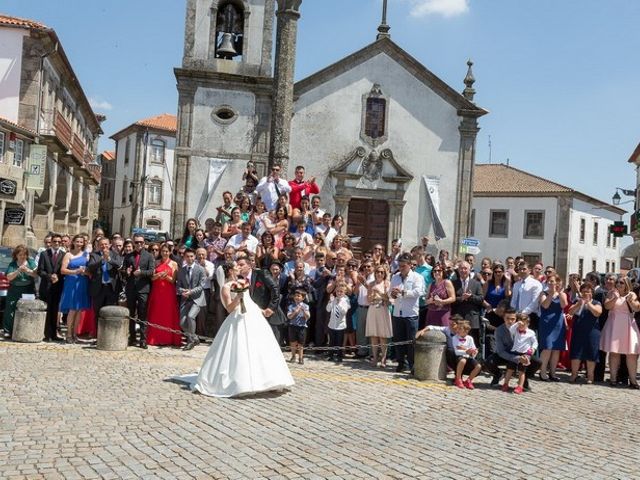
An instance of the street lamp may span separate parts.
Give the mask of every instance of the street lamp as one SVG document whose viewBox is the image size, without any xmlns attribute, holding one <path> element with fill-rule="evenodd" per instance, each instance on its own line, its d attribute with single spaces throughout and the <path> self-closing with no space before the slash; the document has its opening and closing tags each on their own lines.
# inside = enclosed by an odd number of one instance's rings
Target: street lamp
<svg viewBox="0 0 640 480">
<path fill-rule="evenodd" d="M 616 187 L 616 190 L 612 198 L 612 203 L 617 206 L 620 205 L 621 199 L 621 197 L 618 191 L 622 192 L 623 194 L 627 196 L 631 196 L 635 197 L 637 192 L 636 189 L 631 190 L 627 189 L 623 189 L 619 187 Z"/>
</svg>

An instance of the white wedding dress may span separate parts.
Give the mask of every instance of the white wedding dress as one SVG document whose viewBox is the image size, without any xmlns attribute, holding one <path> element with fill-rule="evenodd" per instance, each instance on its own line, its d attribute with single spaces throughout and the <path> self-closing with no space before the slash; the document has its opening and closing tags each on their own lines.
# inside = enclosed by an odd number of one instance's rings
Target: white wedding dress
<svg viewBox="0 0 640 480">
<path fill-rule="evenodd" d="M 196 379 L 190 376 L 191 389 L 208 396 L 219 397 L 231 397 L 248 395 L 261 392 L 287 389 L 294 385 L 294 381 L 271 329 L 260 309 L 246 293 L 243 298 L 247 313 L 242 314 L 240 304 L 227 316 L 208 351 Z M 179 380 L 186 381 L 187 377 L 180 377 Z"/>
</svg>

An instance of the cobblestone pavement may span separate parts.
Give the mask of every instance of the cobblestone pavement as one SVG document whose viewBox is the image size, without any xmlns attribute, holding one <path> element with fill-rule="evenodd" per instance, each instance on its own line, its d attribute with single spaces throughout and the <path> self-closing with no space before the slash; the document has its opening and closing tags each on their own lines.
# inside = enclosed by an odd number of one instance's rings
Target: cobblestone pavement
<svg viewBox="0 0 640 480">
<path fill-rule="evenodd" d="M 490 389 L 485 378 L 475 391 L 462 391 L 445 385 L 420 383 L 389 371 L 372 370 L 361 362 L 347 361 L 341 366 L 309 358 L 304 366 L 291 366 L 297 384 L 291 392 L 238 399 L 215 399 L 191 393 L 181 385 L 166 380 L 169 375 L 195 372 L 206 351 L 206 345 L 187 353 L 171 349 L 130 350 L 116 353 L 100 352 L 91 347 L 42 344 L 24 345 L 0 342 L 0 363 L 3 373 L 0 389 L 0 478 L 78 478 L 243 479 L 256 478 L 307 479 L 334 478 L 638 478 L 637 420 L 640 416 L 640 394 L 635 391 L 598 386 L 533 383 L 534 392 L 519 396 Z"/>
</svg>

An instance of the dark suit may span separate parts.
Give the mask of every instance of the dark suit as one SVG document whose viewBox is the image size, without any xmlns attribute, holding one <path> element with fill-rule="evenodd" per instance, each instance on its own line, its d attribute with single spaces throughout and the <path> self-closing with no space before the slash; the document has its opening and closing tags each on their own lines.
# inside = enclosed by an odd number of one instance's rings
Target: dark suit
<svg viewBox="0 0 640 480">
<path fill-rule="evenodd" d="M 139 260 L 135 251 L 127 255 L 124 260 L 122 269 L 125 271 L 126 277 L 126 282 L 125 291 L 127 299 L 127 307 L 129 310 L 129 314 L 132 318 L 137 314 L 137 318 L 143 321 L 147 321 L 147 303 L 151 285 L 151 278 L 155 269 L 155 261 L 152 255 L 146 250 L 141 250 Z M 140 344 L 146 344 L 146 324 L 140 324 Z M 135 340 L 135 323 L 132 319 L 129 326 L 130 344 Z M 135 276 L 134 273 L 138 268 L 142 274 Z M 126 271 L 131 268 L 131 273 L 127 275 Z"/>
<path fill-rule="evenodd" d="M 195 262 L 191 265 L 186 265 L 178 271 L 176 284 L 178 293 L 189 290 L 190 294 L 188 298 L 181 297 L 180 308 L 180 324 L 189 342 L 197 342 L 198 338 L 196 334 L 196 320 L 201 308 L 206 307 L 206 300 L 204 292 L 204 285 L 206 277 L 206 271 L 202 266 Z"/>
<path fill-rule="evenodd" d="M 452 314 L 456 314 L 460 315 L 471 324 L 471 334 L 475 342 L 478 349 L 480 345 L 480 337 L 479 333 L 481 312 L 483 303 L 483 292 L 481 283 L 473 278 L 469 275 L 466 292 L 472 294 L 467 300 L 463 299 L 463 281 L 458 278 L 452 281 L 456 296 L 456 300 L 452 306 Z"/>
<path fill-rule="evenodd" d="M 63 277 L 60 271 L 64 254 L 62 250 L 59 249 L 54 263 L 53 252 L 50 248 L 41 253 L 38 266 L 38 273 L 41 279 L 39 291 L 40 298 L 47 303 L 47 311 L 44 335 L 47 340 L 57 339 L 57 320 L 60 302 L 63 289 Z M 51 277 L 54 273 L 59 278 L 56 283 L 51 283 Z"/>
<path fill-rule="evenodd" d="M 273 330 L 276 337 L 281 343 L 281 345 L 286 345 L 287 331 L 287 321 L 286 317 L 288 293 L 288 278 L 283 272 L 279 275 L 278 279 L 274 279 L 272 275 L 267 270 L 263 270 L 274 282 L 279 295 L 278 300 L 278 306 L 273 315 L 267 319 Z M 276 335 L 276 329 L 278 332 Z"/>
<path fill-rule="evenodd" d="M 280 345 L 280 330 L 279 326 L 284 322 L 283 318 L 278 315 L 278 310 L 280 298 L 279 289 L 271 275 L 261 270 L 252 270 L 251 275 L 251 280 L 249 292 L 252 299 L 262 310 L 269 308 L 275 313 L 267 319 L 278 342 Z"/>
<path fill-rule="evenodd" d="M 103 280 L 103 261 L 102 252 L 91 252 L 87 266 L 87 269 L 91 276 L 89 293 L 91 297 L 96 320 L 98 319 L 100 309 L 105 306 L 117 305 L 120 288 L 119 271 L 123 264 L 123 260 L 121 256 L 111 250 L 109 254 L 109 260 L 106 262 L 106 266 L 109 279 L 106 283 Z"/>
</svg>

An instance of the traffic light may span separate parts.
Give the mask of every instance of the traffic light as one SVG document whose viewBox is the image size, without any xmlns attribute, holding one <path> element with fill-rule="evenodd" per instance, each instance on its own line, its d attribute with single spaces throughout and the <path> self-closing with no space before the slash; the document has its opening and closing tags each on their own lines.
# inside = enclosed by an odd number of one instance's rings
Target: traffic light
<svg viewBox="0 0 640 480">
<path fill-rule="evenodd" d="M 614 221 L 614 223 L 613 224 L 609 226 L 609 233 L 611 233 L 614 237 L 618 237 L 618 238 L 622 237 L 627 234 L 627 225 L 625 225 L 623 221 Z"/>
</svg>

